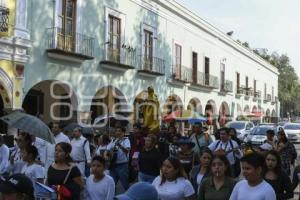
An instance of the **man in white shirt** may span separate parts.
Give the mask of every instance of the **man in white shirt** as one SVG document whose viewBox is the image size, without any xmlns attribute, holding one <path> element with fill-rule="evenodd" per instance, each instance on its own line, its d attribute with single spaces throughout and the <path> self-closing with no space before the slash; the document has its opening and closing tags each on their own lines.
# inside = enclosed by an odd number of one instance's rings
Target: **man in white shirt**
<svg viewBox="0 0 300 200">
<path fill-rule="evenodd" d="M 72 149 L 71 156 L 73 160 L 74 163 L 76 164 L 80 171 L 84 178 L 85 176 L 85 170 L 86 164 L 87 164 L 89 168 L 91 161 L 90 148 L 88 140 L 84 137 L 82 136 L 81 131 L 82 131 L 80 127 L 78 127 L 73 130 L 73 138 L 71 141 Z"/>
<path fill-rule="evenodd" d="M 45 158 L 45 160 L 41 160 L 41 162 L 45 163 L 45 172 L 47 173 L 49 167 L 54 161 L 55 145 L 61 142 L 71 143 L 68 137 L 63 133 L 61 131 L 61 125 L 58 123 L 52 123 L 52 125 L 51 129 L 53 134 L 54 134 L 54 138 L 55 144 L 53 144 L 47 143 L 46 148 L 46 152 L 45 150 L 46 155 L 40 157 Z"/>
<path fill-rule="evenodd" d="M 230 197 L 230 200 L 246 200 L 244 199 L 251 200 L 276 200 L 276 195 L 271 185 L 270 185 L 265 181 L 264 181 L 262 177 L 262 173 L 264 162 L 264 158 L 256 153 L 252 153 L 241 158 L 242 167 L 243 175 L 244 176 L 246 180 L 242 180 L 236 184 L 234 188 Z"/>
<path fill-rule="evenodd" d="M 129 174 L 128 168 L 129 154 L 131 147 L 129 139 L 125 137 L 125 133 L 126 129 L 118 127 L 116 130 L 115 135 L 116 133 L 116 139 L 111 142 L 108 149 L 112 149 L 115 158 L 111 158 L 115 161 L 111 163 L 110 170 L 110 174 L 113 178 L 115 182 L 116 186 L 118 182 L 119 179 L 124 189 L 127 190 L 129 187 L 129 182 L 128 178 Z"/>
<path fill-rule="evenodd" d="M 4 141 L 3 136 L 0 136 L 0 175 L 5 175 L 7 172 L 9 164 L 9 148 L 4 143 Z"/>
<path fill-rule="evenodd" d="M 222 128 L 219 130 L 220 136 L 220 140 L 217 140 L 212 143 L 207 147 L 216 154 L 221 153 L 221 152 L 225 154 L 232 167 L 233 175 L 234 173 L 236 177 L 237 176 L 239 175 L 239 172 L 235 173 L 233 165 L 237 162 L 239 162 L 239 160 L 243 155 L 242 151 L 241 151 L 239 146 L 236 141 L 232 140 L 230 137 L 228 128 Z"/>
</svg>

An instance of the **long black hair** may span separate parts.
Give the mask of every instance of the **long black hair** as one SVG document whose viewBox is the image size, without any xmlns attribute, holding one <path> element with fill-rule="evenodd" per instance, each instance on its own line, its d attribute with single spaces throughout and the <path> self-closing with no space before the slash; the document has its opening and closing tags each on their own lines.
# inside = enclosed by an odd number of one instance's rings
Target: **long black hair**
<svg viewBox="0 0 300 200">
<path fill-rule="evenodd" d="M 68 143 L 64 142 L 59 142 L 61 143 L 56 144 L 55 148 L 59 146 L 64 151 L 66 155 L 65 162 L 67 165 L 70 165 L 73 160 L 72 159 L 70 155 L 70 154 L 72 150 L 72 146 Z"/>
<path fill-rule="evenodd" d="M 175 170 L 177 170 L 177 171 L 176 175 L 175 180 L 180 177 L 186 178 L 187 180 L 187 175 L 179 159 L 175 157 L 169 157 L 164 161 L 169 161 Z M 167 179 L 166 178 L 163 174 L 162 172 L 161 177 L 161 181 L 160 185 L 161 185 L 166 182 Z"/>
<path fill-rule="evenodd" d="M 268 151 L 265 157 L 265 160 L 269 154 L 270 155 L 271 155 L 275 157 L 277 162 L 276 167 L 275 165 L 274 171 L 279 179 L 280 176 L 282 171 L 281 160 L 280 156 L 277 151 L 273 150 L 269 150 L 271 151 Z M 264 171 L 263 174 L 265 177 L 265 173 L 266 174 L 268 170 L 267 166 L 266 166 Z"/>
<path fill-rule="evenodd" d="M 214 155 L 214 157 L 212 159 L 211 164 L 214 160 L 218 159 L 221 160 L 224 164 L 226 168 L 225 172 L 224 173 L 225 176 L 231 177 L 232 175 L 232 173 L 230 163 L 226 156 L 227 155 Z M 212 168 L 212 165 L 211 166 Z"/>
</svg>

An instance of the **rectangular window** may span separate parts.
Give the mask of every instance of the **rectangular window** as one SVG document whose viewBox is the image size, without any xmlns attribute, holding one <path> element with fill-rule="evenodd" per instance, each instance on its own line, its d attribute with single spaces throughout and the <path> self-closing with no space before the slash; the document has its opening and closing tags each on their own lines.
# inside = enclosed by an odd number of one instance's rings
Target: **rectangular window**
<svg viewBox="0 0 300 200">
<path fill-rule="evenodd" d="M 246 76 L 245 79 L 246 95 L 249 95 L 249 91 L 248 82 L 248 76 Z"/>
<path fill-rule="evenodd" d="M 209 85 L 209 78 L 210 74 L 209 76 L 210 72 L 210 59 L 207 57 L 205 57 L 205 85 Z"/>
<path fill-rule="evenodd" d="M 176 68 L 175 76 L 177 79 L 181 79 L 181 73 L 182 57 L 182 47 L 180 45 L 176 44 L 175 45 L 175 70 Z"/>
<path fill-rule="evenodd" d="M 146 30 L 144 30 L 144 67 L 145 69 L 150 71 L 152 70 L 153 60 L 153 32 Z"/>
<path fill-rule="evenodd" d="M 220 68 L 221 72 L 221 90 L 225 90 L 225 64 L 223 63 L 221 63 L 221 70 Z"/>
<path fill-rule="evenodd" d="M 274 94 L 274 87 L 272 85 L 272 101 L 275 101 Z"/>
<path fill-rule="evenodd" d="M 264 87 L 264 99 L 267 100 L 267 86 L 265 82 Z"/>
<path fill-rule="evenodd" d="M 237 93 L 240 94 L 241 93 L 240 90 L 240 73 L 236 73 L 236 81 L 237 89 Z"/>
<path fill-rule="evenodd" d="M 64 50 L 73 52 L 75 48 L 75 41 L 74 43 L 75 37 L 75 31 L 76 17 L 75 13 L 76 7 L 76 1 L 74 0 L 59 0 L 58 19 L 58 47 Z"/>
<path fill-rule="evenodd" d="M 198 67 L 198 54 L 195 52 L 193 52 L 192 55 L 192 62 L 193 76 L 192 74 L 193 79 L 193 83 L 197 83 Z"/>
<path fill-rule="evenodd" d="M 120 56 L 121 38 L 121 19 L 118 18 L 112 15 L 109 15 L 108 33 L 109 39 L 108 54 L 108 58 L 113 61 L 118 62 L 120 61 Z"/>
</svg>

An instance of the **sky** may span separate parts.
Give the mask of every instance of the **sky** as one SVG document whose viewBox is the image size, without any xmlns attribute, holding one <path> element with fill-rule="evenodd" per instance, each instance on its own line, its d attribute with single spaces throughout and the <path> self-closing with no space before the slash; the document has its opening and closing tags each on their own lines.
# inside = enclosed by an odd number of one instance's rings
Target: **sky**
<svg viewBox="0 0 300 200">
<path fill-rule="evenodd" d="M 224 32 L 234 31 L 233 38 L 241 40 L 243 42 L 247 41 L 250 45 L 251 48 L 267 48 L 271 54 L 271 52 L 276 51 L 281 54 L 288 54 L 291 63 L 300 78 L 300 0 L 176 0 L 200 17 Z"/>
</svg>

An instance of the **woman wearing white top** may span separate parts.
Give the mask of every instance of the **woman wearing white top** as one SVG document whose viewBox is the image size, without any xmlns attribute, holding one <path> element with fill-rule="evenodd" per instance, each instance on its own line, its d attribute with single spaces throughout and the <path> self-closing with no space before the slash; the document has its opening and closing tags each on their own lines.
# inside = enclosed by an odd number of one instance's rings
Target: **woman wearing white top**
<svg viewBox="0 0 300 200">
<path fill-rule="evenodd" d="M 36 182 L 44 183 L 45 174 L 44 169 L 41 165 L 37 163 L 36 159 L 38 155 L 38 151 L 36 147 L 32 145 L 31 145 L 24 148 L 21 153 L 23 161 L 25 162 L 24 166 L 22 168 L 21 173 L 26 175 L 26 176 L 32 180 L 34 188 L 35 188 L 35 195 L 36 197 L 38 195 L 38 191 L 37 191 L 35 186 Z"/>
<path fill-rule="evenodd" d="M 91 167 L 92 175 L 89 176 L 86 181 L 86 190 L 87 194 L 86 199 L 89 200 L 100 200 L 98 199 L 105 200 L 113 200 L 115 193 L 115 184 L 113 179 L 109 176 L 104 173 L 105 167 L 105 160 L 103 157 L 99 156 L 95 156 L 92 160 Z"/>
<path fill-rule="evenodd" d="M 161 176 L 156 177 L 152 184 L 156 189 L 158 193 L 159 197 L 160 200 L 194 200 L 195 198 L 195 193 L 194 189 L 192 185 L 189 181 L 180 162 L 177 158 L 172 157 L 168 157 L 163 163 L 162 168 L 162 172 Z"/>
</svg>

